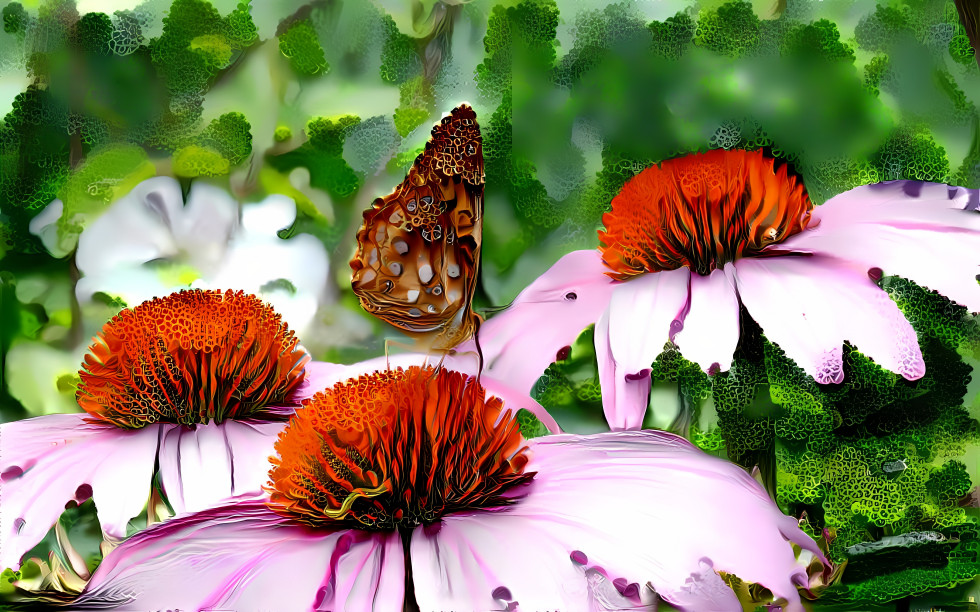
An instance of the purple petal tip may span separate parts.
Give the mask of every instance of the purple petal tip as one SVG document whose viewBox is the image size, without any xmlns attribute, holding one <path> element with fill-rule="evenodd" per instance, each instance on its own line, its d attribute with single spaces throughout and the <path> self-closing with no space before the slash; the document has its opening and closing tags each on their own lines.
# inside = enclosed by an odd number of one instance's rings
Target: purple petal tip
<svg viewBox="0 0 980 612">
<path fill-rule="evenodd" d="M 24 471 L 20 466 L 13 466 L 5 470 L 0 474 L 0 482 L 7 482 L 11 480 L 15 479 L 23 475 Z"/>
<path fill-rule="evenodd" d="M 634 374 L 627 373 L 625 376 L 626 382 L 632 382 L 642 380 L 650 375 L 652 369 L 646 368 Z"/>
<path fill-rule="evenodd" d="M 512 599 L 512 595 L 508 588 L 503 586 L 500 586 L 493 590 L 492 594 L 492 598 L 494 599 L 507 601 Z"/>
</svg>

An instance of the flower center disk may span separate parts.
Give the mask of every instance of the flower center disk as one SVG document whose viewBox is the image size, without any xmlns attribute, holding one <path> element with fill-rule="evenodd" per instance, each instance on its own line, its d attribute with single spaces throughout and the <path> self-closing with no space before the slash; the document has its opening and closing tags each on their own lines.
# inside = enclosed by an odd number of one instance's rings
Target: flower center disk
<svg viewBox="0 0 980 612">
<path fill-rule="evenodd" d="M 291 395 L 302 382 L 309 357 L 276 312 L 257 298 L 240 292 L 189 290 L 145 302 L 134 308 L 124 310 L 107 323 L 84 359 L 77 399 L 80 406 L 96 418 L 128 430 L 159 422 L 190 425 L 234 419 L 272 417 L 275 413 L 267 408 L 291 405 Z"/>
<path fill-rule="evenodd" d="M 523 472 L 528 460 L 528 449 L 511 412 L 501 415 L 502 403 L 498 398 L 488 398 L 475 378 L 442 369 L 412 367 L 407 370 L 386 370 L 341 383 L 308 399 L 280 435 L 270 477 L 270 506 L 276 511 L 310 525 L 385 530 L 432 524 L 448 513 L 512 505 L 518 497 L 504 494 L 509 488 L 529 482 L 535 474 Z"/>
<path fill-rule="evenodd" d="M 645 273 L 688 267 L 692 272 L 705 275 L 741 257 L 756 256 L 769 246 L 782 241 L 806 228 L 813 206 L 802 183 L 788 173 L 785 163 L 775 169 L 775 160 L 759 151 L 715 150 L 665 161 L 646 169 L 627 182 L 612 202 L 612 210 L 603 216 L 605 230 L 599 232 L 602 256 L 611 277 L 621 281 Z"/>
</svg>

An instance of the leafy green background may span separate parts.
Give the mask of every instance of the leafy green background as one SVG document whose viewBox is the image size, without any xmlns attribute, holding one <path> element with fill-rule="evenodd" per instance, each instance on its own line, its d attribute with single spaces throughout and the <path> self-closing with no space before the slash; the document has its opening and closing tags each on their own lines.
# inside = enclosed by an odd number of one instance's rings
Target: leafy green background
<svg viewBox="0 0 980 612">
<path fill-rule="evenodd" d="M 108 206 L 140 181 L 156 174 L 218 184 L 246 202 L 279 192 L 295 199 L 300 215 L 281 238 L 310 233 L 324 243 L 330 256 L 330 290 L 303 342 L 320 359 L 348 362 L 379 354 L 394 331 L 361 312 L 349 289 L 348 261 L 363 209 L 399 182 L 441 115 L 464 100 L 476 107 L 484 135 L 487 182 L 483 261 L 477 308 L 489 312 L 508 303 L 532 279 L 568 250 L 595 247 L 602 214 L 624 182 L 652 162 L 708 148 L 763 148 L 791 162 L 817 203 L 859 185 L 902 177 L 980 188 L 980 68 L 952 1 L 793 0 L 632 2 L 476 0 L 460 3 L 342 0 L 316 2 L 168 0 L 129 2 L 0 2 L 0 345 L 0 421 L 72 410 L 76 371 L 91 335 L 124 304 L 115 295 L 84 305 L 75 299 L 77 236 Z M 919 331 L 928 374 L 914 383 L 884 371 L 849 346 L 845 351 L 845 382 L 818 386 L 749 324 L 731 372 L 710 379 L 669 345 L 657 360 L 648 425 L 676 430 L 709 451 L 754 469 L 785 512 L 799 518 L 843 569 L 819 593 L 818 609 L 975 609 L 980 569 L 977 390 L 971 374 L 980 354 L 980 328 L 971 314 L 900 278 L 880 281 Z M 586 329 L 567 357 L 544 372 L 533 393 L 572 432 L 604 429 L 590 330 Z M 89 502 L 61 519 L 74 538 L 97 537 Z M 65 204 L 45 243 L 31 229 L 31 222 L 57 197 Z M 765 593 L 749 589 L 744 598 L 748 610 L 764 604 Z M 42 559 L 55 547 L 53 534 L 34 551 Z M 5 572 L 0 591 L 9 595 L 14 574 Z"/>
</svg>

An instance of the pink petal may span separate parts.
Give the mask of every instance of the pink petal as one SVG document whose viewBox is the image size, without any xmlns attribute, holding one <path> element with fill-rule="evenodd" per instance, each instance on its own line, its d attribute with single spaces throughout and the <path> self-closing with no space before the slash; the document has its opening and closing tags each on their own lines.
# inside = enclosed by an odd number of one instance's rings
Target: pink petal
<svg viewBox="0 0 980 612">
<path fill-rule="evenodd" d="M 329 387 L 338 382 L 340 376 L 344 374 L 349 366 L 344 365 L 318 361 L 309 361 L 305 367 L 306 377 L 301 385 L 295 393 L 296 399 L 300 400 L 308 398 L 316 393 Z"/>
<path fill-rule="evenodd" d="M 743 469 L 705 454 L 681 438 L 663 432 L 639 431 L 577 436 L 569 435 L 549 436 L 531 441 L 533 457 L 527 468 L 537 473 L 524 498 L 514 506 L 496 512 L 447 517 L 438 531 L 417 529 L 412 546 L 413 570 L 421 608 L 489 608 L 488 589 L 506 588 L 511 600 L 518 601 L 523 609 L 583 609 L 582 596 L 587 587 L 586 570 L 602 568 L 602 573 L 622 585 L 635 585 L 633 593 L 641 597 L 648 580 L 666 601 L 689 610 L 740 610 L 734 595 L 719 581 L 712 569 L 734 573 L 744 580 L 761 583 L 789 602 L 787 610 L 803 612 L 795 585 L 807 583 L 803 564 L 795 560 L 790 541 L 820 556 L 815 543 L 800 530 L 795 520 L 782 514 L 764 491 Z"/>
<path fill-rule="evenodd" d="M 248 495 L 259 494 L 267 483 L 270 469 L 270 457 L 276 456 L 275 444 L 286 423 L 277 422 L 225 421 L 222 425 L 223 433 L 228 447 L 231 460 L 233 486 L 231 495 L 237 497 Z"/>
<path fill-rule="evenodd" d="M 730 369 L 739 336 L 739 303 L 730 274 L 732 264 L 727 264 L 724 270 L 716 269 L 708 276 L 693 274 L 691 278 L 691 296 L 690 309 L 683 321 L 683 326 L 674 339 L 683 356 L 690 361 L 697 363 L 705 371 L 726 371 Z"/>
<path fill-rule="evenodd" d="M 980 231 L 980 217 L 972 210 L 968 210 L 977 197 L 978 191 L 942 184 L 913 181 L 893 181 L 871 185 L 861 186 L 834 197 L 814 209 L 813 220 L 824 231 L 852 226 L 856 224 L 893 225 L 897 227 L 915 227 L 940 231 L 947 229 Z"/>
<path fill-rule="evenodd" d="M 939 293 L 975 312 L 980 312 L 980 289 L 975 278 L 980 269 L 978 259 L 970 254 L 980 252 L 980 215 L 972 210 L 961 210 L 967 203 L 969 190 L 927 183 L 903 182 L 854 189 L 816 208 L 814 215 L 819 224 L 781 243 L 778 249 L 823 254 L 853 261 L 866 269 L 879 268 L 884 274 L 902 276 Z M 902 189 L 922 185 L 919 197 L 910 196 Z M 950 192 L 957 194 L 952 200 L 945 196 Z"/>
<path fill-rule="evenodd" d="M 178 514 L 198 511 L 215 506 L 231 497 L 244 495 L 263 496 L 262 486 L 268 481 L 269 457 L 276 454 L 274 446 L 279 434 L 285 426 L 285 422 L 257 423 L 226 421 L 220 424 L 212 423 L 191 427 L 170 425 L 162 437 L 159 453 L 159 467 L 163 488 L 169 503 Z"/>
<path fill-rule="evenodd" d="M 610 428 L 615 430 L 641 428 L 646 414 L 651 383 L 648 370 L 640 375 L 633 375 L 628 378 L 618 367 L 612 355 L 609 332 L 609 312 L 605 311 L 596 323 L 594 339 L 597 361 L 597 366 L 602 392 L 602 399 L 604 415 Z"/>
<path fill-rule="evenodd" d="M 665 345 L 679 331 L 688 303 L 691 274 L 689 268 L 683 267 L 675 270 L 646 274 L 620 284 L 613 292 L 609 307 L 610 319 L 609 339 L 613 357 L 618 367 L 627 374 L 635 374 L 650 367 Z"/>
<path fill-rule="evenodd" d="M 421 610 L 504 610 L 509 602 L 518 601 L 522 610 L 570 609 L 580 611 L 588 600 L 588 589 L 585 574 L 570 562 L 569 555 L 572 551 L 551 535 L 535 533 L 537 523 L 506 511 L 444 517 L 440 525 L 417 528 L 412 535 L 411 558 L 416 597 Z"/>
<path fill-rule="evenodd" d="M 402 609 L 405 592 L 405 558 L 401 536 L 395 532 L 382 533 L 351 530 L 341 537 L 331 559 L 331 566 L 319 589 L 320 603 L 316 610 L 372 609 L 382 611 Z"/>
<path fill-rule="evenodd" d="M 85 605 L 112 604 L 130 609 L 192 609 L 285 610 L 400 609 L 400 589 L 404 582 L 400 541 L 394 560 L 390 541 L 394 536 L 364 532 L 313 530 L 278 516 L 259 501 L 239 503 L 170 520 L 133 536 L 107 556 L 76 603 Z"/>
<path fill-rule="evenodd" d="M 810 257 L 748 258 L 739 260 L 735 266 L 740 297 L 767 337 L 776 343 L 810 375 L 821 383 L 839 383 L 843 378 L 841 354 L 843 340 L 849 341 L 883 367 L 913 380 L 924 375 L 924 364 L 915 332 L 894 303 L 860 269 L 834 258 L 814 256 Z"/>
<path fill-rule="evenodd" d="M 115 537 L 125 537 L 128 520 L 140 513 L 148 498 L 159 429 L 153 426 L 131 431 L 86 422 L 87 414 L 45 416 L 0 425 L 0 496 L 4 502 L 0 514 L 0 565 L 16 569 L 20 566 L 20 558 L 41 540 L 56 521 L 70 500 L 81 502 L 93 496 L 103 530 Z"/>
<path fill-rule="evenodd" d="M 616 285 L 609 307 L 595 327 L 595 340 L 604 410 L 609 426 L 615 429 L 641 427 L 647 406 L 650 384 L 650 367 L 669 339 L 680 330 L 688 302 L 691 273 L 688 268 L 647 274 Z"/>
<path fill-rule="evenodd" d="M 560 433 L 561 429 L 558 424 L 546 409 L 524 392 L 514 389 L 507 384 L 490 376 L 480 376 L 480 382 L 486 391 L 488 396 L 495 396 L 504 401 L 504 411 L 510 410 L 515 413 L 522 408 L 530 412 L 552 433 Z"/>
<path fill-rule="evenodd" d="M 613 287 L 618 285 L 605 274 L 608 270 L 602 262 L 598 250 L 581 250 L 567 254 L 521 292 L 507 309 L 488 319 L 479 330 L 479 341 L 487 366 L 485 373 L 506 382 L 517 391 L 529 392 L 548 366 L 555 361 L 558 353 L 561 349 L 572 344 L 581 332 L 596 321 L 608 304 Z M 472 339 L 456 348 L 460 351 L 476 351 L 476 342 Z"/>
</svg>

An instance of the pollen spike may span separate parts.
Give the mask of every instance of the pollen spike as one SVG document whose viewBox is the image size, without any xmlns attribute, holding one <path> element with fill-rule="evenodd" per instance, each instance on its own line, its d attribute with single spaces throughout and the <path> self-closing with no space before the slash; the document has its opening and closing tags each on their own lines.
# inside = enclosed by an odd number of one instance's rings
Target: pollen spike
<svg viewBox="0 0 980 612">
<path fill-rule="evenodd" d="M 354 526 L 380 531 L 436 523 L 446 512 L 508 506 L 521 497 L 502 493 L 507 489 L 530 481 L 534 474 L 524 472 L 528 449 L 511 412 L 503 413 L 501 399 L 488 397 L 476 378 L 441 368 L 413 366 L 407 369 L 383 370 L 336 385 L 306 400 L 279 438 L 270 478 L 270 507 L 279 513 L 314 526 Z"/>
<path fill-rule="evenodd" d="M 697 274 L 705 275 L 740 257 L 758 254 L 769 247 L 807 228 L 813 206 L 801 182 L 782 164 L 776 167 L 776 160 L 760 151 L 714 150 L 668 160 L 644 170 L 627 182 L 612 202 L 612 210 L 603 215 L 604 230 L 599 232 L 602 256 L 612 278 L 622 281 L 644 273 L 688 267 Z"/>
<path fill-rule="evenodd" d="M 79 405 L 94 418 L 130 430 L 160 421 L 188 425 L 264 415 L 266 408 L 290 405 L 291 395 L 303 381 L 310 356 L 298 345 L 298 340 L 273 309 L 254 296 L 234 291 L 187 290 L 147 301 L 131 309 L 125 309 L 107 323 L 92 344 L 79 373 L 81 380 L 76 395 Z"/>
</svg>

